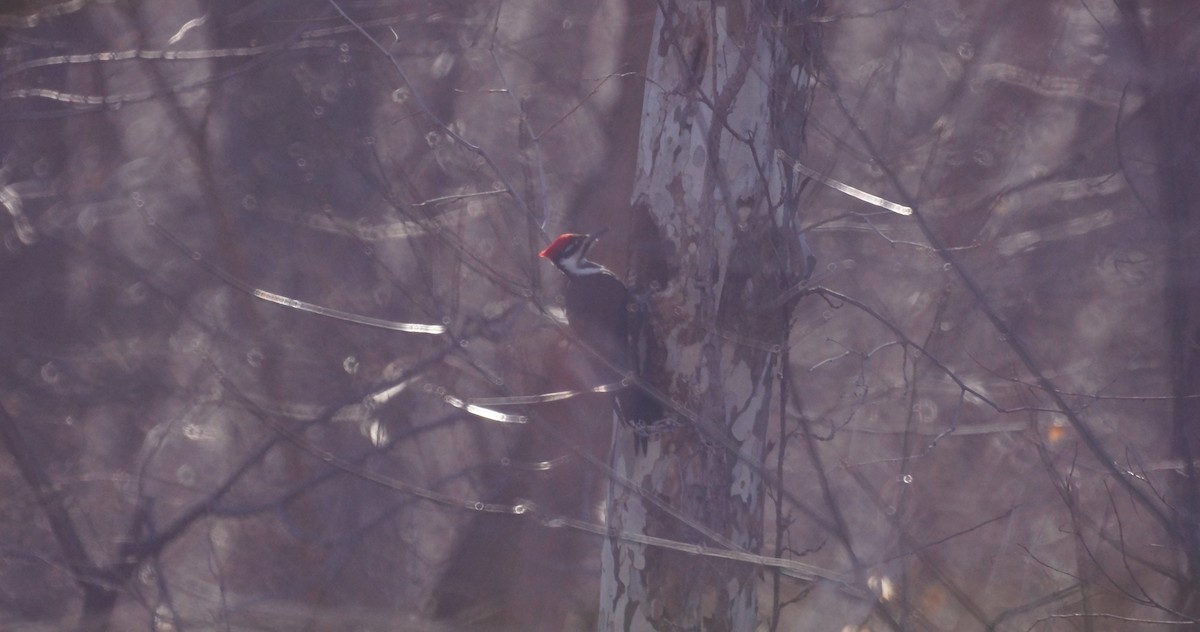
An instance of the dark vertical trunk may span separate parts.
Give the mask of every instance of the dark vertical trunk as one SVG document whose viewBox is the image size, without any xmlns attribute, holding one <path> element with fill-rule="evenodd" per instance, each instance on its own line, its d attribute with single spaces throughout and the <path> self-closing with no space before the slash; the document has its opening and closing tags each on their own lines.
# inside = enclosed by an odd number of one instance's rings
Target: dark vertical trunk
<svg viewBox="0 0 1200 632">
<path fill-rule="evenodd" d="M 1200 574 L 1200 496 L 1195 458 L 1200 451 L 1200 409 L 1193 395 L 1200 391 L 1200 354 L 1195 343 L 1200 337 L 1200 275 L 1197 233 L 1200 226 L 1195 200 L 1200 199 L 1200 184 L 1195 175 L 1200 172 L 1200 118 L 1195 105 L 1200 102 L 1200 80 L 1193 70 L 1179 64 L 1179 59 L 1193 57 L 1200 51 L 1194 43 L 1195 4 L 1175 1 L 1156 7 L 1145 41 L 1152 112 L 1157 128 L 1158 171 L 1161 209 L 1168 249 L 1165 284 L 1174 404 L 1172 418 L 1175 450 L 1183 465 L 1185 476 L 1178 477 L 1172 506 L 1176 509 L 1181 542 L 1188 558 L 1189 584 L 1182 587 L 1181 599 L 1188 614 L 1196 615 L 1200 606 L 1196 598 L 1196 582 Z"/>
</svg>

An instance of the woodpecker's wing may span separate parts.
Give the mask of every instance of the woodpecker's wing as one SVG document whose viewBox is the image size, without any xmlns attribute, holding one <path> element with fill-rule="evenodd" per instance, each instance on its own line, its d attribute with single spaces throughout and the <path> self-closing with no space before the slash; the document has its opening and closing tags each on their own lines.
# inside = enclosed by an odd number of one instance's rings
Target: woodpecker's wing
<svg viewBox="0 0 1200 632">
<path fill-rule="evenodd" d="M 571 280 L 565 292 L 565 310 L 570 327 L 582 341 L 622 372 L 630 368 L 628 343 L 629 327 L 629 292 L 625 285 L 610 272 L 603 270 L 594 273 L 583 275 Z"/>
<path fill-rule="evenodd" d="M 647 306 L 631 291 L 630 304 L 628 308 L 627 356 L 630 360 L 630 369 L 638 376 L 645 376 L 651 359 L 651 355 L 655 348 L 655 342 L 652 331 L 647 321 Z"/>
<path fill-rule="evenodd" d="M 574 334 L 604 360 L 599 363 L 613 366 L 604 373 L 640 374 L 653 346 L 641 309 L 635 306 L 629 289 L 608 270 L 586 261 L 578 266 L 560 266 L 570 279 L 564 293 L 567 320 Z M 621 389 L 614 394 L 614 402 L 617 413 L 622 422 L 634 431 L 636 452 L 645 454 L 649 438 L 675 426 L 674 421 L 665 415 L 662 405 L 649 393 L 635 385 Z"/>
</svg>

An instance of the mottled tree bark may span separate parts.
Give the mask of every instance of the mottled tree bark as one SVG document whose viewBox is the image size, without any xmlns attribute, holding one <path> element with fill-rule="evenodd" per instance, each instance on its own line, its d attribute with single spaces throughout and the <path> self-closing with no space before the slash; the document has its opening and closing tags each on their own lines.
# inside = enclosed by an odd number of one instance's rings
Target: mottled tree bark
<svg viewBox="0 0 1200 632">
<path fill-rule="evenodd" d="M 763 455 L 779 351 L 787 336 L 787 311 L 775 301 L 792 278 L 782 234 L 790 219 L 784 203 L 784 175 L 775 154 L 783 113 L 804 73 L 785 71 L 789 53 L 782 44 L 784 17 L 763 4 L 735 2 L 708 4 L 660 3 L 648 66 L 633 205 L 653 218 L 669 270 L 664 275 L 641 269 L 639 277 L 670 279 L 651 301 L 651 319 L 665 349 L 662 373 L 646 378 L 675 403 L 684 427 L 652 445 L 647 458 L 633 457 L 632 442 L 620 442 L 614 468 L 635 485 L 612 485 L 608 521 L 613 536 L 604 545 L 600 629 L 749 630 L 756 622 L 756 575 L 753 567 L 647 548 L 622 539 L 620 534 L 637 533 L 738 550 L 757 551 L 762 542 L 762 481 L 757 466 Z"/>
</svg>

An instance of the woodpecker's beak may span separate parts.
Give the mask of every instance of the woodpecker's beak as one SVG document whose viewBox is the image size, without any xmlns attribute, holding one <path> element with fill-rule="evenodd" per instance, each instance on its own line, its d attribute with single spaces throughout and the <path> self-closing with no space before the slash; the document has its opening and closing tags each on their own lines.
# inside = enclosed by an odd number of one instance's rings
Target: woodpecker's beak
<svg viewBox="0 0 1200 632">
<path fill-rule="evenodd" d="M 587 253 L 591 246 L 598 240 L 599 234 L 594 235 L 588 234 L 584 234 L 584 242 L 581 248 L 580 258 L 582 259 L 586 258 Z"/>
</svg>

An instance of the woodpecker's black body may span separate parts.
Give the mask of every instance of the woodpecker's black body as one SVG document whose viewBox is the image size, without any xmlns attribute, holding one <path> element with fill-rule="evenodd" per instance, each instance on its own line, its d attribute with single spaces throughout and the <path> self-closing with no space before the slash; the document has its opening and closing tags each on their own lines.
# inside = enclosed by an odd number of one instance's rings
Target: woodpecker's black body
<svg viewBox="0 0 1200 632">
<path fill-rule="evenodd" d="M 569 279 L 564 292 L 566 316 L 570 327 L 584 344 L 597 354 L 601 363 L 607 365 L 606 373 L 620 377 L 640 375 L 644 358 L 637 342 L 643 335 L 641 319 L 635 317 L 637 310 L 629 289 L 613 273 L 602 266 L 586 259 L 586 253 L 593 241 L 591 235 L 563 234 L 539 254 L 551 260 Z M 652 395 L 637 386 L 628 385 L 615 393 L 614 406 L 621 421 L 635 432 L 637 452 L 646 453 L 648 439 L 674 423 L 664 413 L 662 406 Z"/>
</svg>

